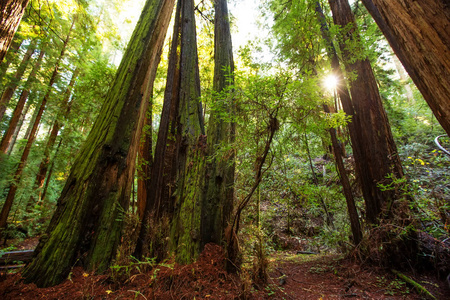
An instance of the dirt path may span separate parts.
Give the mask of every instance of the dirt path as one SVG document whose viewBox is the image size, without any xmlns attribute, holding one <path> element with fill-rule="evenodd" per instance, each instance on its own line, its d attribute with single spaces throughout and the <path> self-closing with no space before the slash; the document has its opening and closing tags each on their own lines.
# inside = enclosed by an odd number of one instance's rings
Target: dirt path
<svg viewBox="0 0 450 300">
<path fill-rule="evenodd" d="M 285 252 L 276 254 L 269 259 L 270 276 L 268 285 L 258 287 L 243 276 L 231 275 L 223 271 L 224 258 L 219 246 L 210 245 L 197 262 L 184 266 L 169 263 L 152 267 L 143 263 L 125 268 L 116 267 L 110 275 L 95 275 L 86 273 L 79 267 L 73 269 L 67 280 L 57 286 L 43 289 L 38 288 L 33 284 L 24 284 L 19 274 L 1 274 L 0 279 L 0 299 L 148 299 L 304 299 L 424 299 L 411 287 L 392 274 L 378 269 L 364 267 L 336 256 L 305 255 Z M 439 299 L 450 299 L 450 290 L 444 282 L 437 280 L 428 274 L 419 274 L 415 276 L 408 274 L 425 287 Z"/>
<path fill-rule="evenodd" d="M 277 299 L 426 299 L 421 296 L 410 286 L 392 274 L 377 268 L 362 267 L 348 259 L 343 259 L 337 256 L 297 255 L 284 253 L 278 256 L 276 265 L 271 273 L 271 281 L 268 290 L 272 292 Z M 450 290 L 443 281 L 439 281 L 427 274 L 418 274 L 413 278 L 435 295 L 437 299 L 450 299 Z M 409 273 L 408 276 L 414 277 Z"/>
</svg>

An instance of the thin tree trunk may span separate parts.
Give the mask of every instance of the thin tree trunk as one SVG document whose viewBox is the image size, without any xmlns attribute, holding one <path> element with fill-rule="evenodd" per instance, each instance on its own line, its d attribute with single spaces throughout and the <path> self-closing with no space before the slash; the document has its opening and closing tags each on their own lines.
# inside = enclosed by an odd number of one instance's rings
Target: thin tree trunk
<svg viewBox="0 0 450 300">
<path fill-rule="evenodd" d="M 37 41 L 33 41 L 28 47 L 26 52 L 16 72 L 12 81 L 3 93 L 0 99 L 0 121 L 2 120 L 7 107 L 18 85 L 21 80 L 31 58 L 35 50 L 36 42 Z"/>
<path fill-rule="evenodd" d="M 333 150 L 335 157 L 336 165 L 346 200 L 350 223 L 353 239 L 354 244 L 357 245 L 362 241 L 363 236 L 360 225 L 358 213 L 355 203 L 349 179 L 342 160 L 343 156 L 342 149 L 336 135 L 336 128 L 330 128 L 329 131 L 331 138 Z M 326 113 L 330 113 L 330 108 L 326 105 L 324 105 L 324 110 Z"/>
<path fill-rule="evenodd" d="M 10 142 L 6 151 L 6 154 L 9 156 L 13 150 L 17 140 L 19 134 L 23 124 L 25 117 L 28 112 L 31 105 L 33 101 L 29 100 L 28 100 L 19 118 L 18 123 L 15 129 Z"/>
<path fill-rule="evenodd" d="M 131 190 L 131 181 L 134 175 L 136 158 L 151 86 L 154 80 L 174 2 L 173 0 L 148 0 L 145 4 L 139 20 L 125 52 L 114 81 L 107 95 L 99 115 L 88 137 L 80 151 L 71 170 L 58 202 L 58 206 L 47 230 L 46 239 L 41 240 L 36 250 L 36 256 L 22 273 L 27 282 L 33 282 L 40 286 L 48 286 L 56 284 L 65 279 L 71 268 L 77 261 L 82 262 L 87 270 L 101 272 L 106 270 L 115 256 L 120 240 L 123 224 L 120 220 L 123 212 L 128 210 Z"/>
<path fill-rule="evenodd" d="M 45 52 L 41 51 L 37 60 L 29 76 L 22 92 L 19 98 L 19 100 L 14 111 L 7 130 L 4 135 L 0 144 L 0 154 L 2 153 L 6 154 L 10 146 L 13 137 L 16 132 L 20 119 L 23 115 L 23 109 L 26 101 L 30 92 L 31 81 L 35 80 L 36 73 L 39 69 Z"/>
<path fill-rule="evenodd" d="M 354 243 L 357 245 L 361 242 L 363 236 L 355 203 L 351 187 L 342 159 L 344 156 L 344 152 L 338 141 L 336 131 L 333 127 L 329 130 L 331 138 L 332 145 L 335 156 L 335 160 L 346 200 L 347 206 Z M 333 72 L 339 81 L 337 92 L 343 103 L 347 108 L 346 113 L 350 115 L 355 115 L 351 105 L 351 101 L 347 87 L 344 81 L 344 77 L 340 68 L 340 64 L 334 47 L 331 41 L 329 31 L 323 11 L 320 2 L 316 1 L 316 10 L 321 27 L 322 37 L 327 41 L 327 53 L 331 60 Z M 353 143 L 356 143 L 356 129 L 352 121 L 348 125 L 350 135 Z M 358 151 L 358 148 L 354 147 L 354 154 L 359 160 L 360 155 Z M 330 108 L 326 105 L 324 105 L 324 111 L 330 114 Z"/>
<path fill-rule="evenodd" d="M 450 75 L 450 32 L 449 28 L 450 12 L 450 5 L 448 0 L 423 0 L 419 1 L 411 0 L 362 0 L 364 4 L 385 36 L 395 53 L 429 105 L 437 119 L 449 136 L 450 134 L 450 85 L 448 79 Z"/>
<path fill-rule="evenodd" d="M 139 152 L 138 161 L 139 166 L 138 171 L 138 178 L 137 201 L 137 213 L 142 224 L 144 218 L 144 214 L 148 196 L 152 192 L 150 191 L 151 181 L 152 153 L 152 98 L 151 96 L 146 114 L 144 126 L 140 140 Z"/>
<path fill-rule="evenodd" d="M 225 228 L 229 225 L 231 215 L 233 211 L 234 193 L 235 155 L 234 143 L 235 139 L 235 105 L 232 91 L 226 89 L 234 84 L 234 66 L 227 0 L 215 0 L 215 49 L 214 56 L 215 62 L 213 86 L 217 99 L 212 105 L 211 113 L 209 118 L 207 142 L 207 158 L 205 181 L 205 193 L 202 202 L 201 236 L 202 240 L 202 247 L 206 244 L 212 242 L 223 245 Z"/>
<path fill-rule="evenodd" d="M 39 196 L 40 201 L 43 202 L 44 202 L 47 194 L 48 188 L 50 183 L 54 168 L 56 159 L 58 156 L 59 151 L 62 143 L 62 139 L 61 137 L 57 147 L 54 155 L 52 161 L 50 168 L 47 175 L 45 184 L 43 189 Z"/>
<path fill-rule="evenodd" d="M 393 201 L 402 197 L 394 183 L 394 188 L 381 190 L 380 184 L 387 186 L 393 184 L 395 179 L 403 178 L 402 167 L 392 135 L 386 113 L 383 107 L 375 78 L 369 60 L 365 59 L 349 62 L 352 55 L 344 44 L 347 39 L 359 39 L 357 32 L 356 24 L 349 5 L 348 0 L 329 0 L 335 24 L 345 27 L 349 24 L 353 24 L 348 33 L 344 36 L 344 42 L 340 45 L 343 53 L 345 66 L 348 73 L 356 71 L 357 78 L 350 83 L 351 103 L 345 103 L 346 99 L 341 99 L 346 113 L 352 116 L 352 122 L 355 126 L 352 139 L 352 145 L 355 150 L 355 161 L 357 173 L 361 184 L 366 206 L 366 218 L 371 223 L 376 223 L 379 216 L 383 209 L 390 207 Z"/>
<path fill-rule="evenodd" d="M 26 7 L 28 4 L 29 0 L 2 0 L 0 3 L 0 65 L 2 62 L 10 45 L 12 40 L 21 20 Z"/>
<path fill-rule="evenodd" d="M 66 90 L 62 105 L 62 112 L 59 113 L 54 123 L 49 136 L 43 155 L 36 178 L 34 186 L 34 190 L 31 195 L 29 200 L 30 204 L 34 202 L 34 197 L 33 193 L 38 189 L 42 188 L 44 184 L 46 174 L 48 169 L 50 154 L 56 141 L 60 128 L 65 124 L 59 120 L 65 120 L 69 112 L 70 107 L 69 102 L 72 91 L 74 84 L 79 72 L 78 67 L 73 73 L 69 84 Z"/>
<path fill-rule="evenodd" d="M 59 70 L 59 65 L 64 55 L 75 22 L 75 18 L 64 43 L 59 57 L 57 61 L 53 72 L 48 85 L 47 91 L 43 99 L 37 112 L 36 118 L 31 129 L 30 136 L 28 139 L 24 150 L 18 167 L 16 170 L 13 181 L 10 185 L 8 194 L 0 214 L 0 236 L 2 232 L 6 227 L 8 216 L 10 212 L 17 190 L 18 186 L 20 182 L 22 173 L 26 164 L 32 145 L 36 137 L 41 118 L 44 111 L 52 90 L 53 85 L 56 81 Z"/>
</svg>

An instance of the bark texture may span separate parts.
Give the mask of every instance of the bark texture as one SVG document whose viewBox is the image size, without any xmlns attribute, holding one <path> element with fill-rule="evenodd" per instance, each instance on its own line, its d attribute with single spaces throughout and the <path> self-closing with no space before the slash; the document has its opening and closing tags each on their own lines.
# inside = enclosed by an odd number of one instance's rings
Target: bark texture
<svg viewBox="0 0 450 300">
<path fill-rule="evenodd" d="M 133 256 L 139 259 L 145 254 L 151 257 L 156 257 L 163 260 L 168 254 L 168 245 L 163 241 L 169 234 L 169 229 L 168 220 L 172 219 L 174 202 L 172 195 L 175 187 L 176 175 L 176 124 L 179 102 L 180 51 L 181 33 L 181 8 L 178 0 L 176 13 L 172 41 L 170 52 L 166 86 L 157 139 L 155 147 L 154 159 L 151 169 L 151 179 L 147 197 L 139 235 Z"/>
<path fill-rule="evenodd" d="M 359 219 L 351 187 L 342 159 L 344 155 L 342 147 L 341 147 L 337 138 L 336 129 L 332 128 L 329 131 L 332 143 L 333 153 L 334 151 L 336 165 L 343 188 L 344 195 L 345 195 L 352 233 L 354 243 L 357 245 L 361 242 L 363 236 Z M 333 73 L 340 83 L 338 89 L 337 94 L 343 103 L 346 103 L 347 108 L 346 113 L 354 117 L 354 112 L 351 106 L 351 100 L 340 66 L 339 60 L 335 49 L 332 43 L 328 26 L 320 2 L 316 1 L 316 12 L 320 23 L 322 36 L 326 42 L 327 49 L 327 53 L 331 61 Z M 352 145 L 356 143 L 356 129 L 353 122 L 348 124 Z M 354 153 L 355 157 L 360 157 L 359 148 L 354 147 Z M 324 104 L 324 110 L 327 114 L 331 112 L 328 106 Z"/>
<path fill-rule="evenodd" d="M 343 54 L 345 67 L 348 74 L 355 72 L 357 76 L 350 84 L 351 101 L 348 97 L 341 98 L 343 106 L 345 112 L 352 117 L 351 123 L 354 128 L 350 130 L 354 152 L 357 175 L 361 185 L 366 207 L 366 217 L 369 223 L 376 223 L 382 209 L 390 206 L 392 202 L 400 197 L 395 187 L 383 190 L 379 185 L 388 185 L 393 183 L 393 179 L 386 177 L 392 173 L 394 178 L 403 178 L 402 168 L 385 110 L 384 110 L 374 75 L 368 59 L 361 59 L 351 62 L 352 54 L 345 45 L 345 41 L 351 39 L 359 39 L 354 18 L 347 0 L 329 0 L 333 15 L 334 23 L 343 27 L 352 24 L 349 32 L 344 35 L 344 41 L 340 46 Z"/>
<path fill-rule="evenodd" d="M 140 141 L 138 161 L 139 166 L 137 171 L 138 177 L 137 200 L 137 213 L 141 222 L 143 221 L 147 199 L 150 193 L 151 179 L 152 153 L 152 101 L 150 101 L 148 107 Z"/>
<path fill-rule="evenodd" d="M 107 269 L 116 252 L 120 239 L 123 222 L 121 220 L 123 212 L 128 210 L 130 192 L 139 140 L 152 84 L 160 58 L 161 51 L 173 8 L 173 0 L 148 0 L 145 4 L 140 18 L 125 52 L 114 81 L 108 93 L 99 115 L 85 143 L 75 161 L 58 202 L 56 211 L 45 234 L 41 240 L 36 250 L 37 255 L 23 273 L 27 282 L 34 282 L 39 286 L 48 286 L 56 284 L 63 280 L 77 261 L 82 262 L 87 270 L 101 272 Z"/>
<path fill-rule="evenodd" d="M 233 210 L 234 190 L 235 156 L 234 142 L 235 138 L 235 106 L 233 94 L 229 87 L 234 84 L 234 66 L 227 0 L 215 0 L 215 49 L 214 53 L 215 63 L 213 88 L 216 93 L 212 106 L 208 125 L 207 150 L 208 159 L 207 160 L 205 182 L 205 192 L 202 210 L 201 229 L 202 246 L 211 242 L 222 245 L 225 229 L 228 225 Z"/>
<path fill-rule="evenodd" d="M 176 167 L 177 172 L 176 187 L 174 194 L 174 214 L 171 225 L 170 248 L 175 253 L 176 259 L 179 263 L 189 263 L 196 259 L 200 252 L 200 234 L 201 200 L 204 170 L 204 151 L 206 144 L 202 107 L 200 100 L 200 86 L 194 5 L 194 0 L 178 1 L 181 8 L 181 28 L 179 70 L 179 88 L 177 92 L 179 96 L 179 102 L 176 125 L 176 150 L 177 154 Z"/>
<path fill-rule="evenodd" d="M 11 43 L 11 42 L 23 16 L 25 9 L 28 4 L 29 0 L 2 0 L 0 3 L 0 64 L 1 64 Z"/>
<path fill-rule="evenodd" d="M 395 1 L 385 0 L 362 0 L 364 4 L 373 17 L 390 44 L 393 50 L 424 97 L 439 122 L 450 136 L 450 86 L 449 82 L 450 74 L 450 2 L 446 0 L 399 0 Z"/>
</svg>

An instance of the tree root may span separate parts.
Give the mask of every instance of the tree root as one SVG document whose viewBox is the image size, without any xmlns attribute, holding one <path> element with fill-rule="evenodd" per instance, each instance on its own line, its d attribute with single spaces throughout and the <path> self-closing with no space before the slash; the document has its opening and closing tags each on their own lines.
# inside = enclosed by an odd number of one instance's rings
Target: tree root
<svg viewBox="0 0 450 300">
<path fill-rule="evenodd" d="M 393 269 L 391 269 L 392 272 L 400 278 L 406 282 L 412 285 L 419 293 L 420 294 L 424 296 L 428 299 L 438 299 L 433 295 L 424 287 L 418 283 L 407 276 Z"/>
</svg>

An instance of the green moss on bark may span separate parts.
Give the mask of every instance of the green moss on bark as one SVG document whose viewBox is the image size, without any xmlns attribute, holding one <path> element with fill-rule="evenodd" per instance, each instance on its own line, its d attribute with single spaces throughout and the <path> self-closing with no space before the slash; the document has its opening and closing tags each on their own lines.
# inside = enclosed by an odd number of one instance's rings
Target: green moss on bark
<svg viewBox="0 0 450 300">
<path fill-rule="evenodd" d="M 175 0 L 147 0 L 139 21 L 136 27 L 108 95 L 90 134 L 80 152 L 74 164 L 58 202 L 57 209 L 47 230 L 46 237 L 40 241 L 37 250 L 37 255 L 28 267 L 23 272 L 26 282 L 35 282 L 39 287 L 55 285 L 67 276 L 71 267 L 81 261 L 89 271 L 105 271 L 114 257 L 120 238 L 122 228 L 121 213 L 128 208 L 129 197 L 138 143 L 149 96 L 149 88 L 154 78 L 161 50 Z"/>
</svg>

